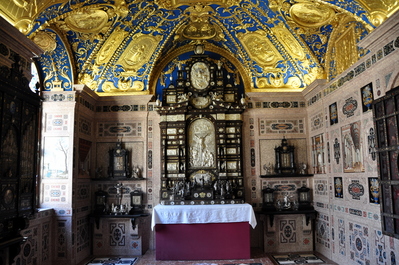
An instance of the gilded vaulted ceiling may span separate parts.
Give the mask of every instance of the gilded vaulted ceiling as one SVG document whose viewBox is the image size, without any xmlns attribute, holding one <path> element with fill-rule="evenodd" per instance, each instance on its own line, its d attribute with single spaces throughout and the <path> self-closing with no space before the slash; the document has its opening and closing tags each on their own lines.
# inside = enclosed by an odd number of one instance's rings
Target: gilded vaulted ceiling
<svg viewBox="0 0 399 265">
<path fill-rule="evenodd" d="M 369 52 L 356 44 L 399 8 L 399 1 L 395 0 L 250 0 L 246 1 L 234 0 L 203 1 L 177 0 L 151 0 L 147 1 L 121 0 L 108 1 L 104 0 L 9 0 L 0 2 L 0 14 L 42 48 L 44 52 L 38 59 L 38 66 L 45 90 L 59 91 L 72 89 L 73 84 L 84 84 L 103 96 L 118 93 L 149 94 L 159 93 L 175 76 L 176 68 L 193 54 L 194 44 L 203 43 L 211 59 L 224 61 L 224 67 L 230 74 L 239 76 L 245 91 L 273 92 L 300 91 L 316 79 L 331 80 Z"/>
</svg>

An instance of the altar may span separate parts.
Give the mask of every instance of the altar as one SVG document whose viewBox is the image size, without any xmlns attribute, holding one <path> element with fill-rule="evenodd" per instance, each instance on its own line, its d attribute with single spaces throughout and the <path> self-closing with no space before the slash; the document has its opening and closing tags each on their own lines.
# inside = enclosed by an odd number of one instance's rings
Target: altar
<svg viewBox="0 0 399 265">
<path fill-rule="evenodd" d="M 156 251 L 156 260 L 199 260 L 222 259 L 250 259 L 250 227 L 255 228 L 257 223 L 254 212 L 251 205 L 247 204 L 226 204 L 222 205 L 156 205 L 153 210 L 151 228 L 155 229 Z"/>
</svg>

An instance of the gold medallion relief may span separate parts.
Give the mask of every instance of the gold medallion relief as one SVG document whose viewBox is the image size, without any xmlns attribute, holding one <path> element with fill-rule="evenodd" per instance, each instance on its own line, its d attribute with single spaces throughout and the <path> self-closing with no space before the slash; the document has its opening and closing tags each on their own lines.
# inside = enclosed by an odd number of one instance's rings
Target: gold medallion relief
<svg viewBox="0 0 399 265">
<path fill-rule="evenodd" d="M 334 10 L 325 5 L 320 4 L 312 2 L 304 2 L 300 3 L 297 3 L 291 6 L 290 10 L 290 14 L 293 20 L 299 25 L 307 27 L 319 27 L 326 24 L 334 18 L 335 14 Z"/>
<path fill-rule="evenodd" d="M 140 34 L 137 34 L 125 50 L 121 57 L 117 62 L 122 65 L 127 72 L 123 73 L 126 75 L 130 75 L 134 73 L 146 63 L 147 63 L 150 58 L 154 52 L 157 46 L 161 39 L 161 36 L 156 36 Z"/>
<path fill-rule="evenodd" d="M 107 63 L 126 36 L 127 36 L 128 32 L 120 29 L 111 34 L 111 35 L 106 41 L 99 51 L 96 59 L 96 63 L 100 65 L 101 64 Z"/>
<path fill-rule="evenodd" d="M 78 11 L 72 14 L 65 18 L 65 22 L 68 27 L 74 31 L 84 33 L 96 33 L 101 31 L 108 21 L 108 15 L 105 11 L 97 9 L 90 9 L 86 10 Z"/>
<path fill-rule="evenodd" d="M 264 68 L 274 68 L 278 61 L 283 59 L 277 50 L 267 37 L 266 32 L 262 31 L 255 32 L 244 34 L 237 34 L 240 40 L 248 52 L 251 58 Z"/>
<path fill-rule="evenodd" d="M 284 27 L 281 27 L 277 26 L 272 29 L 278 39 L 284 46 L 293 58 L 303 59 L 305 56 L 303 49 L 296 39 L 294 38 L 289 30 Z"/>
<path fill-rule="evenodd" d="M 56 34 L 52 34 L 42 31 L 41 31 L 37 33 L 33 39 L 34 43 L 38 45 L 44 52 L 51 52 L 55 50 L 57 45 L 55 38 L 55 37 L 51 35 L 55 35 Z"/>
</svg>

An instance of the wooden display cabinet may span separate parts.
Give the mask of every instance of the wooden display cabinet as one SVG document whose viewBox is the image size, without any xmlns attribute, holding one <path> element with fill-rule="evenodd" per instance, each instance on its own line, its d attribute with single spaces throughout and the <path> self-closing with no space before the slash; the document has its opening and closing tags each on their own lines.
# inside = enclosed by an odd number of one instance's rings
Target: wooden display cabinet
<svg viewBox="0 0 399 265">
<path fill-rule="evenodd" d="M 240 203 L 244 202 L 244 189 L 241 142 L 242 136 L 242 115 L 246 105 L 239 101 L 239 93 L 240 87 L 231 83 L 239 83 L 230 79 L 222 60 L 210 59 L 208 55 L 196 54 L 183 62 L 178 62 L 177 79 L 167 87 L 163 89 L 162 104 L 157 110 L 161 116 L 160 126 L 161 130 L 162 170 L 160 195 L 162 204 L 201 204 Z"/>
<path fill-rule="evenodd" d="M 377 156 L 379 160 L 379 178 L 380 186 L 373 190 L 374 193 L 379 193 L 381 198 L 381 209 L 382 229 L 384 234 L 398 238 L 399 238 L 399 173 L 398 169 L 399 137 L 398 125 L 399 121 L 399 87 L 387 92 L 385 96 L 378 99 L 373 102 L 373 112 L 376 131 Z"/>
</svg>

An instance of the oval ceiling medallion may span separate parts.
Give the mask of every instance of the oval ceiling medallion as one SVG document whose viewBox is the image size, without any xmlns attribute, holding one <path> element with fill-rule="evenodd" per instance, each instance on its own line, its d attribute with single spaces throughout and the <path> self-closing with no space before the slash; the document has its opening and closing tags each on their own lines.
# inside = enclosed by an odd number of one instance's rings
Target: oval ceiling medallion
<svg viewBox="0 0 399 265">
<path fill-rule="evenodd" d="M 309 27 L 318 27 L 322 26 L 326 24 L 333 18 L 335 14 L 334 10 L 324 5 L 317 4 L 313 3 L 306 2 L 308 3 L 298 3 L 291 6 L 290 10 L 290 14 L 293 20 L 298 24 L 302 26 Z"/>
<path fill-rule="evenodd" d="M 65 19 L 65 23 L 74 31 L 85 33 L 92 33 L 99 32 L 106 24 L 108 20 L 108 15 L 105 11 L 101 10 L 87 10 L 83 11 L 80 11 L 72 14 Z"/>
<path fill-rule="evenodd" d="M 57 46 L 57 43 L 54 37 L 52 37 L 50 33 L 42 31 L 41 31 L 37 33 L 33 39 L 34 43 L 38 45 L 44 52 L 51 52 L 55 50 Z"/>
</svg>

